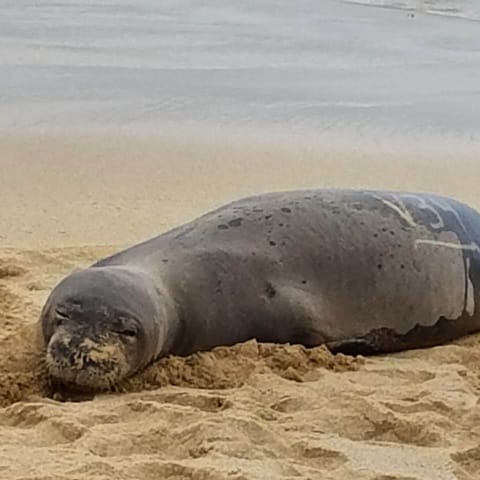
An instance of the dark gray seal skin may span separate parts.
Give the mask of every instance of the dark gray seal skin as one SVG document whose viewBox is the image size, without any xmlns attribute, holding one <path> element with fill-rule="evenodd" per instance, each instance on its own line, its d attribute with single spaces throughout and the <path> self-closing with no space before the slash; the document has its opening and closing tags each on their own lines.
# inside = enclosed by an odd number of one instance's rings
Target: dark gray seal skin
<svg viewBox="0 0 480 480">
<path fill-rule="evenodd" d="M 104 259 L 85 269 L 67 276 L 52 292 L 43 310 L 40 320 L 49 371 L 54 378 L 83 387 L 102 388 L 110 386 L 158 358 L 169 354 L 184 355 L 222 345 L 229 345 L 255 338 L 259 341 L 302 344 L 310 347 L 325 343 L 333 352 L 352 354 L 377 354 L 437 345 L 480 330 L 480 215 L 466 204 L 440 196 L 420 193 L 318 189 L 269 193 L 238 200 L 208 213 L 186 224 Z"/>
</svg>

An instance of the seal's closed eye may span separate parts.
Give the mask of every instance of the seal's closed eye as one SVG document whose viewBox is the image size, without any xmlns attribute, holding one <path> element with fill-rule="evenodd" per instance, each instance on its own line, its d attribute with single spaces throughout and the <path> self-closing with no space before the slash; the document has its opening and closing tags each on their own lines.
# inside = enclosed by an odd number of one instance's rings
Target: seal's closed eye
<svg viewBox="0 0 480 480">
<path fill-rule="evenodd" d="M 64 311 L 59 309 L 55 309 L 55 322 L 57 326 L 61 325 L 64 321 L 69 319 L 69 318 L 68 314 Z"/>
<path fill-rule="evenodd" d="M 55 312 L 56 316 L 60 318 L 68 319 L 69 317 L 67 313 L 66 312 L 59 309 L 56 309 Z"/>
<path fill-rule="evenodd" d="M 118 333 L 125 336 L 132 337 L 136 336 L 137 335 L 137 331 L 132 329 L 126 329 L 124 330 L 118 332 Z"/>
</svg>

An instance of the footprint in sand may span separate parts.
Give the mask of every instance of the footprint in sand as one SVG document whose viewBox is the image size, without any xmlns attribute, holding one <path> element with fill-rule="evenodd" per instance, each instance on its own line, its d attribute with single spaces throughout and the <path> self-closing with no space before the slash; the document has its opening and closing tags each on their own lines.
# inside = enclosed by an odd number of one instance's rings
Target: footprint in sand
<svg viewBox="0 0 480 480">
<path fill-rule="evenodd" d="M 193 393 L 183 392 L 165 393 L 160 392 L 151 394 L 143 394 L 141 399 L 133 401 L 128 404 L 133 411 L 142 411 L 145 409 L 149 410 L 149 407 L 152 402 L 157 402 L 160 404 L 168 404 L 177 405 L 194 408 L 204 412 L 213 413 L 227 409 L 232 406 L 232 402 L 225 397 L 214 394 Z"/>
<path fill-rule="evenodd" d="M 24 305 L 20 297 L 11 291 L 11 289 L 4 285 L 0 284 L 0 325 L 3 329 L 3 334 L 8 333 L 8 332 L 13 324 L 18 324 L 18 318 L 24 310 Z"/>
<path fill-rule="evenodd" d="M 329 470 L 332 470 L 337 468 L 348 461 L 348 458 L 342 453 L 336 450 L 315 444 L 315 442 L 311 442 L 308 440 L 303 440 L 292 444 L 292 451 L 295 457 L 303 459 L 309 466 L 325 468 Z"/>
<path fill-rule="evenodd" d="M 451 454 L 452 460 L 456 462 L 465 470 L 469 473 L 473 475 L 478 475 L 480 471 L 480 449 L 479 445 L 474 447 L 466 450 L 461 451 Z"/>
<path fill-rule="evenodd" d="M 26 273 L 26 269 L 17 264 L 13 263 L 7 259 L 0 259 L 0 280 L 9 279 L 9 278 L 22 276 Z"/>
</svg>

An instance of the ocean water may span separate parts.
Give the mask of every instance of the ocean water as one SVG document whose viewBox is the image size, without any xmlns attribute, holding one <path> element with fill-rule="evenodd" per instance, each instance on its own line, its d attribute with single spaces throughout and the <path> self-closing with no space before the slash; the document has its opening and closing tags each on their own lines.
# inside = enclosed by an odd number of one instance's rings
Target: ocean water
<svg viewBox="0 0 480 480">
<path fill-rule="evenodd" d="M 474 21 L 480 21 L 480 0 L 344 0 L 351 3 L 404 10 L 415 13 L 424 13 L 468 19 Z"/>
<path fill-rule="evenodd" d="M 59 128 L 112 127 L 167 129 L 217 129 L 222 127 L 268 134 L 275 131 L 283 135 L 308 134 L 319 140 L 346 141 L 351 138 L 377 144 L 396 141 L 404 145 L 437 144 L 456 142 L 476 148 L 480 141 L 480 25 L 463 17 L 475 18 L 478 1 L 422 1 L 412 17 L 410 0 L 381 3 L 394 8 L 371 6 L 381 0 L 367 1 L 369 5 L 331 0 L 248 0 L 241 2 L 178 0 L 74 0 L 0 0 L 0 131 Z M 429 11 L 448 13 L 456 16 L 432 15 Z"/>
</svg>

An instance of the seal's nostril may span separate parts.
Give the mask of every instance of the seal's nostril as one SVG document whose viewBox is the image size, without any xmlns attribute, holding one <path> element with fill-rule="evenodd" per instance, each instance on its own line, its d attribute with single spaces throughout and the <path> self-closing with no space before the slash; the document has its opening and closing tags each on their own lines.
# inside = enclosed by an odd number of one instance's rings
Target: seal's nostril
<svg viewBox="0 0 480 480">
<path fill-rule="evenodd" d="M 64 359 L 69 359 L 71 355 L 71 351 L 72 351 L 70 347 L 66 342 L 59 341 L 55 341 L 51 344 L 50 349 L 50 351 L 53 357 L 59 360 Z"/>
<path fill-rule="evenodd" d="M 77 363 L 76 360 L 76 356 L 74 352 L 73 352 L 68 356 L 68 360 L 70 364 L 70 366 L 74 367 L 73 366 Z"/>
<path fill-rule="evenodd" d="M 98 367 L 99 365 L 99 363 L 91 358 L 90 356 L 85 356 L 84 359 L 84 366 L 89 367 Z"/>
</svg>

